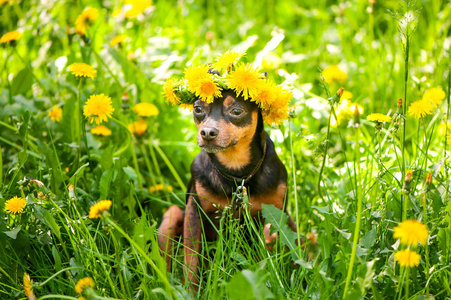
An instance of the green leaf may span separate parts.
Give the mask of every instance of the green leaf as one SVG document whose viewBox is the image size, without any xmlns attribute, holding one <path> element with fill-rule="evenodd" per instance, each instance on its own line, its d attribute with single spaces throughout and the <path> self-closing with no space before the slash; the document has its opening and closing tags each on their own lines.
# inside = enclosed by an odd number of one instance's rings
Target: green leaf
<svg viewBox="0 0 451 300">
<path fill-rule="evenodd" d="M 376 229 L 372 229 L 363 236 L 360 242 L 360 244 L 363 248 L 370 249 L 372 248 L 377 239 L 377 233 Z"/>
<path fill-rule="evenodd" d="M 61 241 L 61 237 L 60 228 L 52 214 L 47 210 L 39 206 L 35 206 L 35 214 L 38 219 L 43 223 L 47 225 L 51 230 L 53 234 L 55 234 Z"/>
<path fill-rule="evenodd" d="M 99 162 L 101 166 L 101 168 L 103 172 L 107 170 L 112 168 L 113 164 L 114 145 L 111 144 L 104 150 L 102 154 Z"/>
<path fill-rule="evenodd" d="M 55 271 L 60 271 L 62 267 L 61 264 L 61 259 L 58 251 L 56 247 L 53 244 L 52 249 L 52 253 L 54 260 L 54 267 Z"/>
<path fill-rule="evenodd" d="M 11 92 L 13 96 L 20 94 L 24 94 L 31 89 L 33 82 L 33 75 L 28 68 L 24 68 L 16 74 L 16 75 L 13 79 L 11 86 Z"/>
<path fill-rule="evenodd" d="M 100 196 L 101 199 L 105 199 L 107 198 L 111 183 L 112 179 L 113 179 L 114 171 L 113 169 L 110 169 L 102 173 L 99 186 Z"/>
<path fill-rule="evenodd" d="M 251 284 L 241 272 L 239 273 L 238 273 L 231 279 L 226 288 L 228 293 L 228 298 L 231 300 L 253 300 L 257 299 L 254 295 L 253 288 Z"/>
<path fill-rule="evenodd" d="M 5 231 L 4 234 L 5 234 L 11 238 L 14 239 L 16 239 L 18 234 L 19 233 L 21 229 L 21 225 L 18 226 L 14 229 L 10 231 Z"/>
<path fill-rule="evenodd" d="M 259 276 L 258 273 L 248 270 L 244 270 L 235 275 L 226 286 L 227 291 L 230 299 L 243 300 L 255 300 L 272 299 L 274 296 L 266 286 L 264 277 Z"/>
<path fill-rule="evenodd" d="M 82 176 L 83 176 L 84 169 L 88 166 L 89 166 L 89 163 L 87 163 L 79 167 L 79 168 L 72 176 L 69 181 L 69 183 L 75 186 L 78 179 L 79 178 Z"/>
<path fill-rule="evenodd" d="M 296 233 L 291 230 L 288 225 L 288 216 L 281 210 L 277 208 L 273 205 L 262 204 L 262 215 L 265 220 L 265 223 L 271 223 L 271 233 L 278 232 L 282 245 L 287 246 L 292 252 L 292 258 L 294 262 L 300 259 L 298 251 L 297 252 L 298 247 L 296 243 L 298 237 Z"/>
</svg>

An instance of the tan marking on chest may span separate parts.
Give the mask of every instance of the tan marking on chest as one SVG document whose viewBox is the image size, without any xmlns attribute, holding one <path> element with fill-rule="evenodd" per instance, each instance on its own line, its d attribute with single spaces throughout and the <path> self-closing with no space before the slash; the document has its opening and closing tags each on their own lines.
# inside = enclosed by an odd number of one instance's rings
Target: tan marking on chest
<svg viewBox="0 0 451 300">
<path fill-rule="evenodd" d="M 287 188 L 285 183 L 282 183 L 271 193 L 253 196 L 251 195 L 250 199 L 251 205 L 251 214 L 254 218 L 262 209 L 261 204 L 273 205 L 277 208 L 282 210 L 286 193 Z"/>
<path fill-rule="evenodd" d="M 254 217 L 262 210 L 261 204 L 273 205 L 277 208 L 282 210 L 284 205 L 284 201 L 287 187 L 285 183 L 281 183 L 273 192 L 264 195 L 260 195 L 250 196 L 251 210 L 251 216 Z M 199 201 L 202 208 L 207 215 L 215 215 L 223 210 L 226 206 L 230 205 L 230 203 L 226 196 L 222 196 L 215 195 L 210 192 L 199 183 L 195 184 L 198 197 Z M 237 211 L 237 216 L 240 215 Z"/>
<path fill-rule="evenodd" d="M 209 214 L 213 214 L 219 210 L 221 210 L 229 204 L 227 197 L 224 195 L 216 195 L 210 192 L 199 183 L 197 182 L 196 181 L 195 186 L 198 200 L 201 206 L 205 213 Z"/>
</svg>

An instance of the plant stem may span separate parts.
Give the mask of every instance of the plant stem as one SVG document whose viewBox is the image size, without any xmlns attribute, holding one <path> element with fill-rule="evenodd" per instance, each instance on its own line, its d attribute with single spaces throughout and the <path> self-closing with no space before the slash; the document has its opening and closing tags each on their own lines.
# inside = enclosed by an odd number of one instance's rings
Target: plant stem
<svg viewBox="0 0 451 300">
<path fill-rule="evenodd" d="M 406 40 L 405 50 L 404 53 L 405 57 L 404 66 L 405 70 L 404 75 L 404 99 L 402 103 L 403 116 L 402 121 L 402 137 L 401 141 L 402 157 L 402 177 L 404 180 L 406 173 L 405 150 L 406 123 L 407 103 L 407 89 L 409 70 L 409 65 L 408 67 L 409 59 L 410 42 L 409 25 L 409 20 L 406 20 L 407 23 L 405 36 Z M 403 206 L 407 205 L 407 198 L 405 194 L 401 194 L 401 202 Z M 407 216 L 407 208 L 403 207 L 402 221 L 405 221 Z"/>
<path fill-rule="evenodd" d="M 362 209 L 362 196 L 359 190 L 359 184 L 361 180 L 360 163 L 360 149 L 359 142 L 360 132 L 359 127 L 356 127 L 355 134 L 355 150 L 356 152 L 354 164 L 356 183 L 357 210 L 357 214 L 354 234 L 353 238 L 353 242 L 350 262 L 349 263 L 346 281 L 345 287 L 343 295 L 343 299 L 345 298 L 349 289 L 349 285 L 350 285 L 353 268 L 355 261 L 357 245 L 359 238 L 360 228 Z"/>
<path fill-rule="evenodd" d="M 291 161 L 292 169 L 293 183 L 294 189 L 295 209 L 295 216 L 296 228 L 298 229 L 297 227 L 299 223 L 298 203 L 297 194 L 296 173 L 295 163 L 293 151 L 292 135 L 291 126 L 291 121 L 287 121 L 289 122 L 289 129 L 290 143 Z M 298 246 L 302 245 L 301 244 L 301 241 L 300 236 L 301 235 L 297 234 L 297 238 Z M 299 257 L 302 257 L 301 250 L 301 248 L 299 248 Z"/>
</svg>

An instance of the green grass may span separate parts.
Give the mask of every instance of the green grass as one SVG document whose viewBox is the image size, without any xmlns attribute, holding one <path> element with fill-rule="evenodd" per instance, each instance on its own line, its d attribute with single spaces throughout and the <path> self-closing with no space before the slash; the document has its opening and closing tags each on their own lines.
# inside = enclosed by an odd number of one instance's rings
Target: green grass
<svg viewBox="0 0 451 300">
<path fill-rule="evenodd" d="M 0 47 L 0 299 L 24 299 L 23 273 L 29 273 L 37 299 L 76 299 L 75 283 L 82 278 L 91 277 L 96 285 L 84 297 L 91 299 L 370 299 L 451 299 L 451 216 L 449 168 L 450 145 L 439 131 L 439 125 L 449 119 L 451 7 L 446 1 L 418 1 L 412 4 L 398 1 L 308 1 L 268 0 L 257 5 L 255 1 L 158 1 L 140 17 L 127 19 L 111 16 L 124 3 L 116 1 L 11 1 L 0 5 L 0 34 L 19 29 L 24 33 L 14 47 Z M 279 84 L 286 81 L 294 87 L 292 118 L 277 128 L 266 127 L 289 174 L 288 208 L 302 234 L 315 233 L 318 242 L 308 244 L 310 259 L 296 246 L 280 212 L 269 207 L 264 209 L 265 218 L 273 221 L 280 237 L 272 251 L 267 250 L 261 228 L 245 217 L 242 226 L 224 212 L 217 242 L 202 241 L 199 293 L 192 295 L 183 282 L 183 244 L 174 255 L 174 271 L 168 274 L 155 240 L 155 231 L 165 210 L 174 203 L 183 208 L 191 161 L 199 151 L 195 138 L 196 130 L 190 113 L 167 104 L 161 94 L 163 81 L 170 76 L 182 76 L 187 64 L 213 62 L 216 56 L 230 49 L 246 49 L 245 60 L 251 62 L 266 48 L 281 58 L 280 70 L 268 69 L 268 76 Z M 393 236 L 393 228 L 406 219 L 420 220 L 428 227 L 428 243 L 415 249 L 421 256 L 420 266 L 407 269 L 394 260 L 395 252 L 404 248 Z M 82 108 L 91 94 L 110 95 L 115 109 L 112 119 L 104 123 L 113 133 L 107 137 L 97 137 L 89 131 L 94 126 L 84 119 L 77 124 L 77 102 Z M 418 121 L 407 112 L 411 103 L 422 98 L 425 91 L 438 86 L 447 94 L 442 104 Z M 137 137 L 128 146 L 126 126 L 138 119 L 132 107 L 139 102 L 150 102 L 158 108 L 159 114 L 146 119 L 148 127 L 144 135 Z M 100 15 L 87 32 L 88 39 L 83 40 L 73 31 L 76 17 L 88 6 L 99 8 Z M 349 100 L 364 108 L 357 125 L 353 116 L 340 110 L 335 93 L 342 86 L 354 96 Z M 98 70 L 97 77 L 80 81 L 66 69 L 73 62 L 85 62 Z M 331 65 L 337 65 L 348 75 L 345 81 L 325 84 L 319 72 Z M 109 198 L 113 203 L 109 215 L 99 219 L 88 219 L 89 208 L 98 201 Z M 27 205 L 23 214 L 11 215 L 4 210 L 4 203 L 15 196 L 27 198 Z M 378 131 L 365 117 L 371 113 L 388 114 L 394 118 Z M 64 109 L 61 121 L 53 122 L 48 115 L 54 104 Z M 129 36 L 122 46 L 110 47 L 109 42 L 117 33 Z M 406 190 L 404 178 L 408 169 L 413 171 L 410 192 Z M 402 18 L 407 10 L 414 16 L 409 26 L 405 28 Z M 338 126 L 330 126 L 331 115 L 342 120 Z M 433 174 L 431 185 L 425 184 L 428 172 Z M 135 53 L 136 60 L 126 58 L 131 50 Z M 398 111 L 397 102 L 401 97 L 404 105 Z M 30 179 L 42 181 L 45 186 L 39 186 Z M 409 30 L 409 48 L 404 35 Z M 149 190 L 160 184 L 164 189 Z"/>
</svg>

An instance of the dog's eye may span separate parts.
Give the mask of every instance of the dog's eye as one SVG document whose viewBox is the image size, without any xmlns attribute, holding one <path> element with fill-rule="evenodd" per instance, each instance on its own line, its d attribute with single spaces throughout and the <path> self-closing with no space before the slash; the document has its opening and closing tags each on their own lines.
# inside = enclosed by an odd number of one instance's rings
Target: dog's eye
<svg viewBox="0 0 451 300">
<path fill-rule="evenodd" d="M 201 106 L 195 106 L 194 108 L 194 112 L 200 114 L 198 113 L 202 113 L 202 111 L 203 111 Z"/>
<path fill-rule="evenodd" d="M 239 109 L 233 109 L 231 112 L 232 115 L 238 116 L 242 114 L 243 112 L 243 110 Z"/>
</svg>

